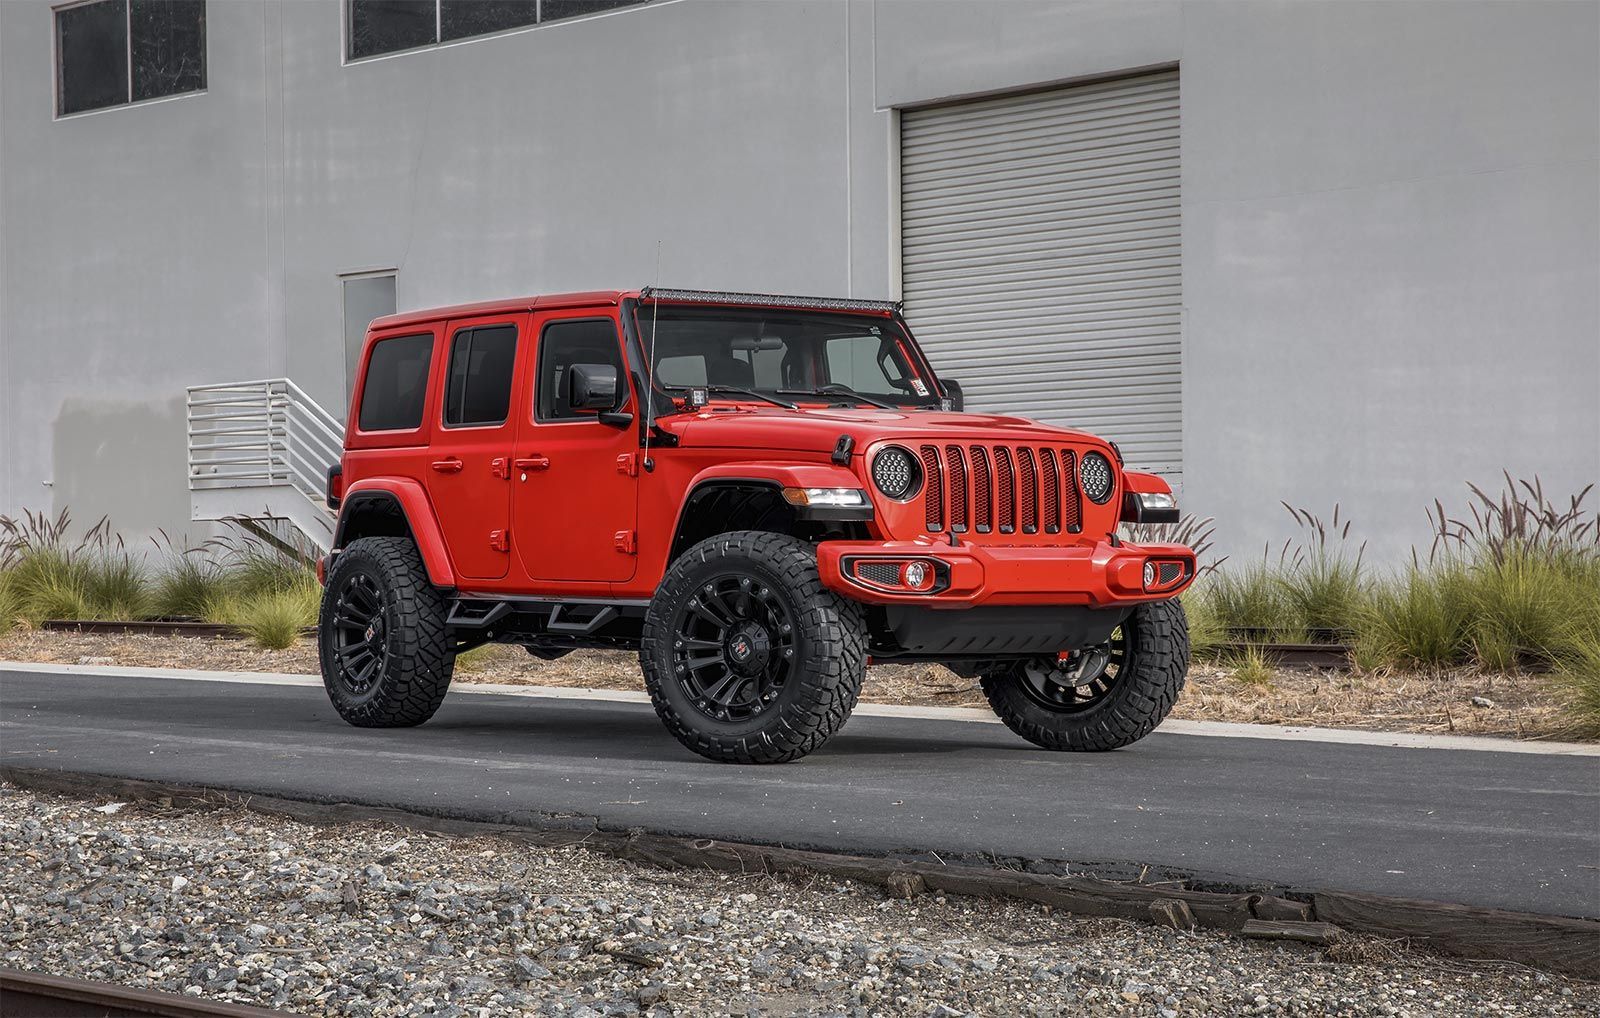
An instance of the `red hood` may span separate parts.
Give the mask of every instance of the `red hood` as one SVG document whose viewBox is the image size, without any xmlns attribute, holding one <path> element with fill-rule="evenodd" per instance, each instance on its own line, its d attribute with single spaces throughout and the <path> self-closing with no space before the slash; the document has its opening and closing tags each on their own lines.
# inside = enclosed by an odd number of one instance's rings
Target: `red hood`
<svg viewBox="0 0 1600 1018">
<path fill-rule="evenodd" d="M 1103 440 L 1086 432 L 1050 426 L 1020 417 L 910 409 L 898 410 L 864 409 L 811 409 L 789 410 L 777 406 L 723 405 L 697 413 L 676 415 L 659 419 L 662 427 L 677 434 L 682 445 L 702 447 L 782 449 L 813 452 L 831 452 L 842 434 L 850 434 L 859 448 L 869 443 L 887 439 L 953 438 L 994 442 L 1107 444 Z"/>
</svg>

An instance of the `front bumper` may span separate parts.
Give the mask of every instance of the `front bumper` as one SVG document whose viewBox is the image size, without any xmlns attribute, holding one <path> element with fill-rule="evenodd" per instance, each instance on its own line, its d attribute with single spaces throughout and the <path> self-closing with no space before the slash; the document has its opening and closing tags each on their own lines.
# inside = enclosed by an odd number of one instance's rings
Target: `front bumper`
<svg viewBox="0 0 1600 1018">
<path fill-rule="evenodd" d="M 996 605 L 1080 605 L 1094 607 L 1126 606 L 1176 596 L 1192 582 L 1196 568 L 1194 551 L 1181 544 L 1086 543 L 1066 546 L 1002 546 L 971 544 L 951 545 L 926 541 L 824 541 L 817 546 L 819 570 L 823 584 L 839 594 L 864 603 L 954 609 Z M 888 574 L 890 565 L 915 561 L 927 562 L 936 578 L 924 593 L 870 580 Z M 1147 564 L 1152 565 L 1156 583 L 1146 584 Z M 880 568 L 868 568 L 863 576 L 862 566 L 876 562 Z"/>
</svg>

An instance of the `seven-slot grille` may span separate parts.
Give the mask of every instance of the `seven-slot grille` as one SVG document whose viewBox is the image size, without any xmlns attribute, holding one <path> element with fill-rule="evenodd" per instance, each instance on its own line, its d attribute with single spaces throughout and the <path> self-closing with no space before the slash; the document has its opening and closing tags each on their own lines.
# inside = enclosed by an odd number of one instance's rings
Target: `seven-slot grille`
<svg viewBox="0 0 1600 1018">
<path fill-rule="evenodd" d="M 1081 529 L 1081 502 L 1076 473 L 1077 456 L 1073 450 L 1039 446 L 928 444 L 919 448 L 925 478 L 923 495 L 928 532 L 1023 533 L 1078 533 Z"/>
</svg>

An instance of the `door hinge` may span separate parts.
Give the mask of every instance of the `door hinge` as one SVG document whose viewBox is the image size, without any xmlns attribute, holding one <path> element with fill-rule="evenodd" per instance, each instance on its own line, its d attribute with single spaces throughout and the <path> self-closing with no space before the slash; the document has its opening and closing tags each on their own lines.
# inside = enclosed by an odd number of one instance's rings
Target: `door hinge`
<svg viewBox="0 0 1600 1018">
<path fill-rule="evenodd" d="M 638 477 L 638 460 L 635 453 L 625 453 L 617 457 L 617 472 L 630 477 Z"/>
<path fill-rule="evenodd" d="M 637 549 L 635 530 L 624 530 L 614 533 L 614 543 L 617 551 L 630 555 L 635 554 Z"/>
<path fill-rule="evenodd" d="M 495 550 L 501 552 L 509 552 L 509 533 L 505 530 L 498 529 L 490 531 L 489 540 L 490 547 Z"/>
<path fill-rule="evenodd" d="M 494 457 L 491 462 L 491 471 L 493 476 L 498 479 L 509 479 L 510 473 L 509 459 L 506 457 Z"/>
</svg>

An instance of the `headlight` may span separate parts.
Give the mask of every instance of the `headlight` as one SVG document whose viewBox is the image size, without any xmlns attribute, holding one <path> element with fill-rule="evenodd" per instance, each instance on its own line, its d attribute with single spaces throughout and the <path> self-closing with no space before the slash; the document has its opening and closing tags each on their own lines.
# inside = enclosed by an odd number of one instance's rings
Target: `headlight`
<svg viewBox="0 0 1600 1018">
<path fill-rule="evenodd" d="M 863 507 L 870 505 L 865 491 L 851 488 L 802 488 L 793 487 L 783 489 L 783 497 L 791 504 L 799 506 L 844 508 Z"/>
<path fill-rule="evenodd" d="M 910 452 L 898 446 L 890 446 L 879 451 L 873 460 L 872 471 L 874 483 L 885 496 L 897 501 L 903 501 L 913 496 L 919 488 L 922 480 L 920 464 Z"/>
<path fill-rule="evenodd" d="M 1080 469 L 1080 476 L 1084 494 L 1097 504 L 1103 504 L 1108 501 L 1114 491 L 1114 475 L 1110 462 L 1100 453 L 1092 451 L 1084 455 Z"/>
<path fill-rule="evenodd" d="M 1177 510 L 1177 504 L 1173 495 L 1169 493 L 1139 493 L 1137 497 L 1141 506 L 1145 511 L 1166 510 Z"/>
</svg>

